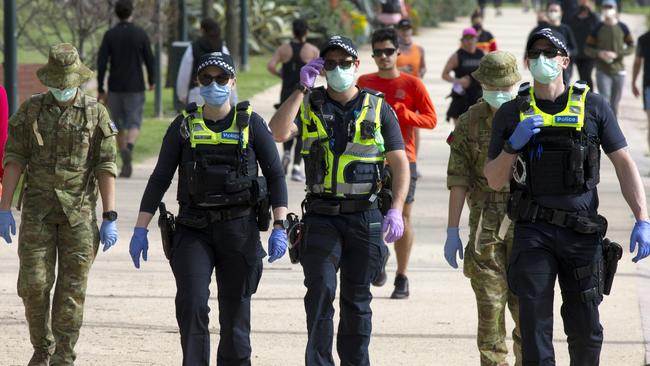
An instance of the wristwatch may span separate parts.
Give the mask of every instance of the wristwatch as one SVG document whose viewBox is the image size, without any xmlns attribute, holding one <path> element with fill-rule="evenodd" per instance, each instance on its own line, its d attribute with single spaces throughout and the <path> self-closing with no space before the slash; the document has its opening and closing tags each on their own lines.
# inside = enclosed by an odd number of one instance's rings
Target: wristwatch
<svg viewBox="0 0 650 366">
<path fill-rule="evenodd" d="M 106 211 L 108 212 L 103 212 L 102 217 L 104 219 L 110 221 L 115 221 L 118 217 L 118 213 L 115 211 Z"/>
<path fill-rule="evenodd" d="M 298 85 L 296 85 L 295 89 L 300 91 L 301 93 L 306 94 L 309 92 L 310 88 L 309 88 L 301 83 L 298 83 Z"/>
<path fill-rule="evenodd" d="M 509 154 L 511 154 L 515 155 L 519 153 L 519 151 L 513 148 L 513 147 L 509 139 L 504 143 L 503 147 L 503 151 Z"/>
<path fill-rule="evenodd" d="M 289 226 L 289 224 L 288 220 L 284 219 L 285 220 L 274 220 L 273 223 L 274 228 L 276 225 L 281 227 L 286 230 Z"/>
</svg>

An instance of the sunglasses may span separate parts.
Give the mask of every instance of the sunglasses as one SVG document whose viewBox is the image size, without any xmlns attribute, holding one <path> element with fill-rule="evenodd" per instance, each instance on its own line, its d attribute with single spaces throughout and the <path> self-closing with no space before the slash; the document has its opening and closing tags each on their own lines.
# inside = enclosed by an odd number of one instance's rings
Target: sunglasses
<svg viewBox="0 0 650 366">
<path fill-rule="evenodd" d="M 329 59 L 331 60 L 325 60 L 324 64 L 324 68 L 326 71 L 330 71 L 334 70 L 337 66 L 341 68 L 342 69 L 348 69 L 354 64 L 354 60 L 343 60 L 339 61 L 333 60 Z"/>
<path fill-rule="evenodd" d="M 382 55 L 386 55 L 386 57 L 389 57 L 393 55 L 398 50 L 395 48 L 385 48 L 383 49 L 373 49 L 372 55 L 374 56 L 372 57 L 381 57 Z"/>
<path fill-rule="evenodd" d="M 216 75 L 211 75 L 207 73 L 203 73 L 197 76 L 200 84 L 204 86 L 210 85 L 213 81 L 222 86 L 227 84 L 231 78 L 231 76 L 224 73 L 214 76 Z"/>
<path fill-rule="evenodd" d="M 527 57 L 530 59 L 535 59 L 539 58 L 542 53 L 546 58 L 553 58 L 564 53 L 563 52 L 562 50 L 557 48 L 550 48 L 548 49 L 531 49 L 527 51 Z"/>
</svg>

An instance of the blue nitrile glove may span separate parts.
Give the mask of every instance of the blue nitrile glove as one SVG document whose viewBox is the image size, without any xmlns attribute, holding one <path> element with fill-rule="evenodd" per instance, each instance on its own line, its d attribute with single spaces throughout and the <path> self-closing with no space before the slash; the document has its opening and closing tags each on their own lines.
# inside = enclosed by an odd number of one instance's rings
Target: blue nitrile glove
<svg viewBox="0 0 650 366">
<path fill-rule="evenodd" d="M 111 247 L 115 244 L 118 238 L 118 233 L 115 221 L 103 220 L 100 229 L 100 242 L 104 245 L 103 252 L 107 251 Z"/>
<path fill-rule="evenodd" d="M 534 135 L 540 132 L 540 128 L 543 124 L 543 120 L 542 116 L 538 115 L 534 115 L 525 119 L 517 124 L 517 126 L 512 134 L 509 139 L 510 143 L 515 150 L 519 150 L 525 146 L 531 138 Z"/>
<path fill-rule="evenodd" d="M 305 65 L 301 67 L 300 74 L 300 83 L 306 87 L 313 88 L 315 83 L 316 79 L 320 73 L 324 66 L 325 61 L 321 58 L 316 58 L 311 61 Z"/>
<path fill-rule="evenodd" d="M 459 268 L 456 260 L 456 253 L 458 253 L 459 258 L 463 261 L 463 245 L 459 235 L 459 227 L 451 227 L 447 229 L 447 236 L 446 241 L 444 247 L 444 255 L 446 260 L 452 268 Z"/>
<path fill-rule="evenodd" d="M 637 255 L 632 259 L 635 263 L 642 259 L 646 257 L 650 254 L 650 222 L 646 221 L 638 221 L 633 228 L 632 233 L 630 239 L 630 252 L 634 254 L 637 242 L 639 245 Z"/>
<path fill-rule="evenodd" d="M 140 227 L 135 227 L 133 235 L 130 242 L 129 251 L 135 267 L 140 269 L 140 257 L 142 254 L 142 259 L 147 262 L 148 241 L 147 237 L 148 231 L 146 228 Z"/>
<path fill-rule="evenodd" d="M 12 243 L 11 235 L 16 235 L 16 225 L 11 210 L 0 210 L 0 237 L 4 238 L 7 243 Z"/>
<path fill-rule="evenodd" d="M 285 254 L 288 244 L 288 240 L 286 230 L 283 228 L 274 228 L 269 238 L 268 243 L 268 251 L 269 257 L 268 262 L 271 263 L 280 258 Z"/>
</svg>

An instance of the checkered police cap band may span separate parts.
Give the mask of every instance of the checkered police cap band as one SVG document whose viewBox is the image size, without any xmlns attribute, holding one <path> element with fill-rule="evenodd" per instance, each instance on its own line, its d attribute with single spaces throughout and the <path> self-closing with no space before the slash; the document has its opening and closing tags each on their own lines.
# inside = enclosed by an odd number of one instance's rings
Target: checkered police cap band
<svg viewBox="0 0 650 366">
<path fill-rule="evenodd" d="M 531 38 L 526 49 L 530 49 L 535 41 L 539 39 L 546 39 L 552 43 L 556 47 L 560 49 L 568 56 L 568 49 L 566 45 L 566 42 L 561 34 L 558 33 L 549 28 L 543 28 L 534 34 Z"/>
<path fill-rule="evenodd" d="M 227 55 L 220 52 L 215 52 L 202 56 L 199 64 L 197 70 L 197 74 L 207 67 L 212 66 L 216 66 L 231 75 L 235 75 L 235 68 L 232 63 L 232 59 Z"/>
<path fill-rule="evenodd" d="M 344 37 L 338 36 L 332 36 L 327 42 L 325 46 L 321 52 L 321 57 L 324 56 L 325 52 L 330 49 L 335 48 L 341 48 L 347 53 L 355 58 L 358 58 L 358 52 L 352 41 Z"/>
</svg>

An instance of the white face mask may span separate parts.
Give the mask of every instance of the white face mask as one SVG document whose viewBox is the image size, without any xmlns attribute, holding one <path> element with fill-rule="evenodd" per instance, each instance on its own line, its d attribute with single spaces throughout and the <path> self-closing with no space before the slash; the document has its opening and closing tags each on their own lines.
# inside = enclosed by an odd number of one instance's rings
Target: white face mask
<svg viewBox="0 0 650 366">
<path fill-rule="evenodd" d="M 617 12 L 615 8 L 610 8 L 603 10 L 602 15 L 603 13 L 604 18 L 609 19 L 615 19 L 617 14 Z"/>
<path fill-rule="evenodd" d="M 548 18 L 552 21 L 556 21 L 561 19 L 562 15 L 561 12 L 557 11 L 551 11 L 547 13 Z"/>
</svg>

